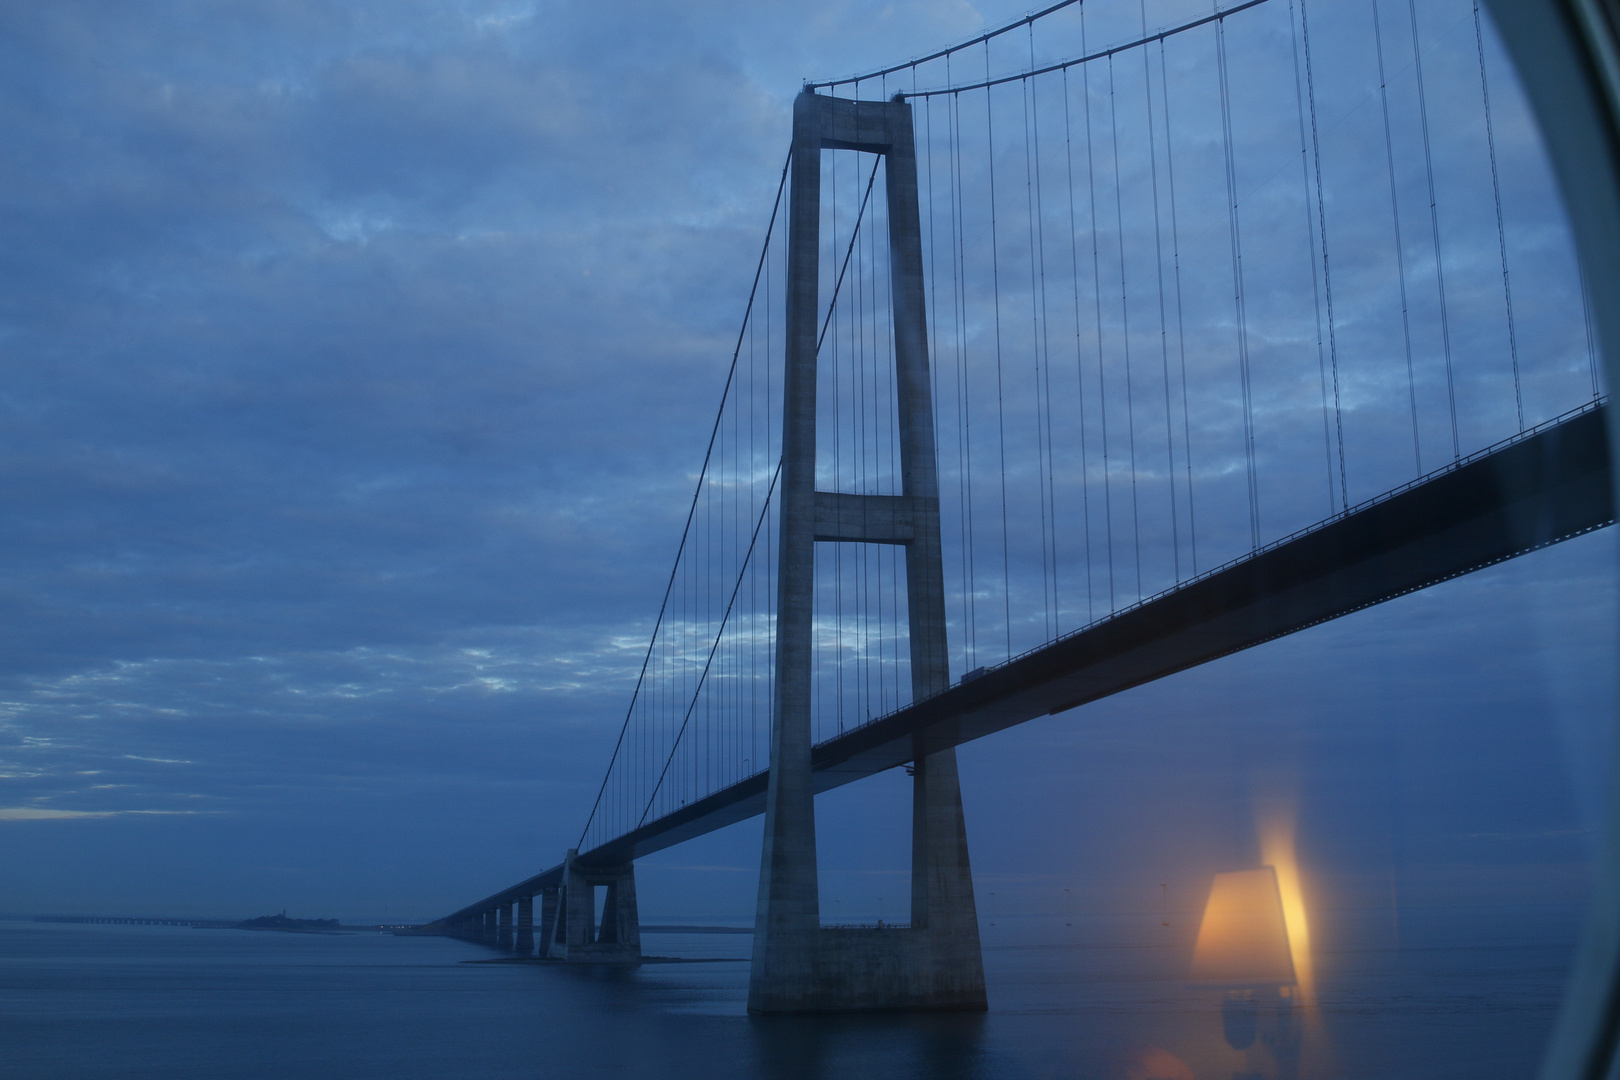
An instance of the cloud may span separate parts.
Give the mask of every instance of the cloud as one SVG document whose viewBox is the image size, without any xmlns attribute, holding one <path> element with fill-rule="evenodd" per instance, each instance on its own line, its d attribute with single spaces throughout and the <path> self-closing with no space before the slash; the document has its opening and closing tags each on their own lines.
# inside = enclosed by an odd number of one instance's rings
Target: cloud
<svg viewBox="0 0 1620 1080">
<path fill-rule="evenodd" d="M 0 821 L 72 820 L 117 817 L 131 815 L 151 815 L 166 816 L 199 814 L 205 811 L 147 810 L 83 811 L 35 807 L 0 807 Z"/>
<path fill-rule="evenodd" d="M 111 856 L 130 859 L 123 885 L 257 907 L 255 865 L 319 865 L 329 891 L 364 908 L 392 895 L 432 908 L 555 859 L 578 835 L 629 700 L 683 522 L 779 174 L 799 80 L 893 63 L 1024 13 L 1011 4 L 837 2 L 798 9 L 734 2 L 587 5 L 407 2 L 129 5 L 73 0 L 0 12 L 0 497 L 0 767 L 12 821 L 105 817 L 108 840 L 9 840 L 0 909 L 17 908 L 29 880 L 58 882 L 28 905 L 81 910 Z M 1401 353 L 1374 96 L 1342 68 L 1322 74 L 1333 236 L 1353 501 L 1406 478 L 1410 440 L 1405 372 L 1374 363 Z M 1239 182 L 1253 286 L 1262 516 L 1268 534 L 1314 521 L 1329 510 L 1314 327 L 1296 158 L 1281 152 L 1247 158 Z M 1223 186 L 1181 188 L 1193 439 L 1206 456 L 1195 479 L 1201 568 L 1248 545 Z M 1545 412 L 1586 375 L 1560 211 L 1511 85 L 1503 84 L 1501 146 L 1531 411 Z M 1037 498 L 1027 364 L 1033 331 L 1025 262 L 1002 264 L 1010 507 L 1009 592 L 1028 614 L 980 636 L 1015 651 L 1045 633 Z M 1498 390 L 1509 372 L 1494 299 L 1501 281 L 1480 173 L 1482 131 L 1445 125 L 1448 288 L 1459 313 L 1454 346 Z M 1191 555 L 1186 488 L 1168 498 L 1156 296 L 1132 309 L 1143 432 L 1129 487 L 1115 410 L 1111 511 L 1124 522 L 1128 489 L 1139 495 L 1146 592 Z M 1120 594 L 1134 593 L 1137 551 L 1102 526 L 1097 455 L 1058 474 L 1064 626 L 1105 605 L 1104 542 L 1118 546 Z M 1111 173 L 1101 173 L 1103 277 L 1118 237 L 1148 253 L 1153 224 L 1136 81 L 1121 81 L 1123 222 L 1110 217 Z M 1208 37 L 1169 46 L 1179 179 L 1222 175 L 1214 101 L 1186 75 Z M 1293 93 L 1279 67 L 1251 63 L 1236 73 L 1241 139 L 1288 136 Z M 1424 460 L 1450 455 L 1439 339 L 1423 318 L 1416 351 Z M 1470 38 L 1436 15 L 1433 100 L 1462 116 L 1476 92 Z M 1414 309 L 1432 313 L 1424 251 L 1422 172 L 1400 173 Z M 988 365 L 997 312 L 979 289 L 960 315 L 975 364 Z M 1048 185 L 1062 170 L 1059 99 L 1047 83 L 1040 96 Z M 1102 306 L 1111 388 L 1123 386 L 1123 312 Z M 1281 16 L 1259 15 L 1234 31 L 1235 49 L 1284 42 Z M 1000 195 L 1020 218 L 1024 164 L 1005 142 Z M 1475 443 L 1512 423 L 1499 400 L 1465 416 Z M 1413 145 L 1407 68 L 1393 66 L 1398 137 Z M 1091 25 L 1101 42 L 1134 34 L 1135 4 Z M 1347 15 L 1320 38 L 1365 53 L 1366 28 Z M 1053 304 L 1073 285 L 1067 245 L 1049 254 Z M 970 395 L 976 424 L 990 420 L 989 367 L 976 367 Z M 1072 54 L 1072 22 L 1035 42 L 1043 57 Z M 1079 383 L 1057 406 L 1059 442 L 1077 428 Z M 1014 93 L 997 101 L 1003 137 L 1024 122 Z M 1149 4 L 1149 23 L 1175 23 L 1196 4 Z M 980 228 L 962 242 L 982 270 L 990 235 Z M 1053 341 L 1073 344 L 1067 307 L 1052 314 Z M 682 863 L 734 867 L 757 849 Z M 1023 64 L 1022 43 L 992 56 L 999 69 Z M 1152 282 L 1156 267 L 1130 259 L 1131 282 Z M 981 614 L 1001 607 L 983 578 Z M 1082 247 L 1078 286 L 1094 285 Z"/>
</svg>

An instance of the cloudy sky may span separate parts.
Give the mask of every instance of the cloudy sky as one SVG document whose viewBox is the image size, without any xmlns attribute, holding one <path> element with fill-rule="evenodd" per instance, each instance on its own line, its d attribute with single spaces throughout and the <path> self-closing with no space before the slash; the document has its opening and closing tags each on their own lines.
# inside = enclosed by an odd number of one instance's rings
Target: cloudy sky
<svg viewBox="0 0 1620 1080">
<path fill-rule="evenodd" d="M 948 2 L 761 4 L 289 2 L 10 5 L 0 19 L 0 604 L 0 911 L 431 918 L 556 861 L 581 829 L 645 648 L 768 217 L 799 82 L 900 61 L 1024 14 L 1018 4 Z M 1251 861 L 1256 801 L 1290 801 L 1320 878 L 1348 891 L 1394 866 L 1411 889 L 1577 890 L 1603 781 L 1591 771 L 1614 641 L 1613 539 L 1600 533 L 1071 714 L 1027 725 L 961 752 L 979 888 L 1035 910 L 1072 885 L 1110 904 Z M 903 910 L 906 796 L 896 775 L 826 796 L 822 851 L 829 900 L 846 914 Z M 662 854 L 640 868 L 648 914 L 747 914 L 759 855 L 757 822 Z M 1529 205 L 1545 178 L 1511 84 L 1503 81 L 1504 173 Z M 1555 201 L 1516 234 L 1549 267 L 1567 250 Z M 1533 303 L 1556 367 L 1569 367 L 1570 310 Z M 1472 24 L 1451 21 L 1435 65 L 1472 57 Z M 1357 129 L 1366 95 L 1347 94 L 1341 133 Z M 1173 22 L 1188 5 L 1148 6 L 1149 25 Z"/>
</svg>

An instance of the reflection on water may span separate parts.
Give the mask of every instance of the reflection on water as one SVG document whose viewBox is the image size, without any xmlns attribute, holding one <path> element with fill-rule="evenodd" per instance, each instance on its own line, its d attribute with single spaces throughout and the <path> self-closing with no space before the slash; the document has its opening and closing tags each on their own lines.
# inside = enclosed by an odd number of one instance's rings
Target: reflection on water
<svg viewBox="0 0 1620 1080">
<path fill-rule="evenodd" d="M 1314 982 L 1309 919 L 1298 864 L 1296 840 L 1297 814 L 1292 805 L 1270 807 L 1262 816 L 1258 828 L 1262 862 L 1274 870 L 1290 955 L 1300 996 L 1307 1006 L 1313 1000 Z"/>
<path fill-rule="evenodd" d="M 668 1080 L 834 1080 L 868 1076 L 950 1080 L 1231 1080 L 1235 1077 L 1504 1079 L 1531 1074 L 1556 1006 L 1578 923 L 1577 904 L 1414 909 L 1403 919 L 1401 948 L 1389 941 L 1381 911 L 1312 906 L 1317 1015 L 1254 998 L 1252 1044 L 1241 1050 L 1244 1009 L 1225 1009 L 1227 988 L 1190 979 L 1204 908 L 1170 913 L 1154 902 L 1149 909 L 1031 917 L 1003 914 L 984 935 L 990 1013 L 751 1019 L 745 1013 L 748 937 L 710 934 L 648 936 L 650 952 L 733 958 L 717 963 L 649 965 L 636 971 L 463 963 L 491 953 L 460 941 L 366 936 L 325 937 L 151 927 L 47 925 L 0 921 L 0 1075 L 7 1080 L 141 1080 L 387 1078 L 603 1076 Z M 1299 1034 L 1297 1060 L 1277 1051 L 1288 1043 L 1286 1022 Z"/>
<path fill-rule="evenodd" d="M 1219 995 L 1224 1048 L 1243 1055 L 1239 1071 L 1246 1075 L 1292 1077 L 1297 1074 L 1300 1049 L 1300 1028 L 1298 983 L 1276 868 L 1266 867 L 1217 874 L 1205 906 L 1193 952 L 1190 975 L 1193 981 L 1206 984 Z M 1220 1055 L 1220 1048 L 1209 1047 L 1203 1056 Z"/>
<path fill-rule="evenodd" d="M 1237 987 L 1258 985 L 1292 987 L 1297 982 L 1275 869 L 1269 865 L 1254 869 L 1217 874 L 1205 906 L 1194 948 L 1190 976 L 1193 980 Z"/>
<path fill-rule="evenodd" d="M 1317 1017 L 1308 913 L 1297 860 L 1294 813 L 1287 807 L 1272 807 L 1259 822 L 1260 845 L 1264 866 L 1215 874 L 1201 917 L 1189 967 L 1189 979 L 1220 1001 L 1220 1044 L 1209 1034 L 1190 1029 L 1177 1040 L 1186 1046 L 1184 1059 L 1157 1048 L 1128 1075 L 1150 1077 L 1156 1068 L 1165 1076 L 1222 1076 L 1285 1079 L 1326 1070 L 1326 1062 L 1305 1061 L 1307 1031 Z"/>
</svg>

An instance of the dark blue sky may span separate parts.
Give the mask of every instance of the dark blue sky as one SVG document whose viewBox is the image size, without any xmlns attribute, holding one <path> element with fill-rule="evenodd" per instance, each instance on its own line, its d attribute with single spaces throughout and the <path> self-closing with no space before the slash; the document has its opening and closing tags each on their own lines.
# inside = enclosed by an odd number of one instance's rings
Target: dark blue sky
<svg viewBox="0 0 1620 1080">
<path fill-rule="evenodd" d="M 1009 3 L 733 4 L 310 3 L 15 4 L 0 16 L 0 822 L 0 911 L 431 917 L 553 862 L 577 836 L 616 733 L 679 531 L 772 197 L 799 82 L 905 59 L 1024 13 Z M 1565 894 L 1578 886 L 1612 692 L 1614 542 L 1605 532 L 962 750 L 964 788 L 980 889 L 1033 911 L 1068 887 L 1100 904 L 1127 903 L 1253 860 L 1256 801 L 1297 804 L 1306 869 L 1349 897 L 1394 868 L 1416 893 Z M 826 906 L 852 915 L 903 909 L 906 798 L 896 774 L 823 798 Z M 1514 88 L 1498 85 L 1509 211 L 1518 206 L 1530 337 L 1563 358 L 1572 310 L 1534 297 L 1568 292 L 1566 236 Z M 644 862 L 641 907 L 651 915 L 750 911 L 759 831 L 753 822 Z M 1433 62 L 1471 55 L 1471 24 L 1450 25 Z M 1367 105 L 1351 94 L 1339 119 L 1353 133 Z"/>
</svg>

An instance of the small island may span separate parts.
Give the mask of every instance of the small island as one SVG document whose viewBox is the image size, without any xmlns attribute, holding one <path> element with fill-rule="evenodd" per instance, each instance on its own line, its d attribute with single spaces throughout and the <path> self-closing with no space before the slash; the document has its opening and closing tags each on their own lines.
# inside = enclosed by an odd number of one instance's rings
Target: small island
<svg viewBox="0 0 1620 1080">
<path fill-rule="evenodd" d="M 284 911 L 279 914 L 263 916 L 236 923 L 236 928 L 250 930 L 268 930 L 307 933 L 329 933 L 341 931 L 338 919 L 307 919 L 289 918 Z"/>
</svg>

